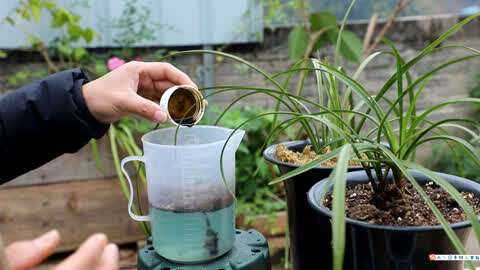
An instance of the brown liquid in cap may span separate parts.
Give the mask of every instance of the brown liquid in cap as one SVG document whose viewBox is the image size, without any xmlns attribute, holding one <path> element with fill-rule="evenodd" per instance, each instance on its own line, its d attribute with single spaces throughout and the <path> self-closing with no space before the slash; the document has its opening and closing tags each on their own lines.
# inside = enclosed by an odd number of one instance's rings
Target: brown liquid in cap
<svg viewBox="0 0 480 270">
<path fill-rule="evenodd" d="M 169 101 L 168 106 L 169 113 L 173 121 L 181 125 L 187 126 L 191 127 L 196 121 L 195 117 L 196 111 L 196 100 L 193 94 L 188 89 L 180 88 L 174 92 L 171 96 Z"/>
</svg>

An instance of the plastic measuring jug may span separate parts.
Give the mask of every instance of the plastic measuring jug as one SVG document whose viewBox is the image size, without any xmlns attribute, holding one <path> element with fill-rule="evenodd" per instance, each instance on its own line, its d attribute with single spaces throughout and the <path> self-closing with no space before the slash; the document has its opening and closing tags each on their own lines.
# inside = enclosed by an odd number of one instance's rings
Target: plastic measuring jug
<svg viewBox="0 0 480 270">
<path fill-rule="evenodd" d="M 122 160 L 121 166 L 130 187 L 130 196 L 128 204 L 128 211 L 132 219 L 139 221 L 151 221 L 153 245 L 158 254 L 169 260 L 184 263 L 191 263 L 207 261 L 223 255 L 233 247 L 235 228 L 235 210 L 234 199 L 231 192 L 235 191 L 235 153 L 244 135 L 244 131 L 238 130 L 232 134 L 233 130 L 214 126 L 196 126 L 189 128 L 180 126 L 175 144 L 175 137 L 176 127 L 156 130 L 146 134 L 142 137 L 144 156 L 128 156 Z M 139 216 L 132 213 L 133 192 L 131 180 L 124 166 L 127 162 L 136 160 L 145 163 L 147 182 L 148 199 L 150 207 L 148 216 Z M 222 178 L 220 163 L 221 152 L 223 147 L 230 135 L 232 135 L 225 148 L 222 159 L 225 183 Z"/>
</svg>

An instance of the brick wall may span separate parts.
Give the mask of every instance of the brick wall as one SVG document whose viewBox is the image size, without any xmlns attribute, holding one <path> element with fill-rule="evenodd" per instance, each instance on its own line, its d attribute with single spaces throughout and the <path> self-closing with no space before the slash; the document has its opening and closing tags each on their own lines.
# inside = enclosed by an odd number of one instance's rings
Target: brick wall
<svg viewBox="0 0 480 270">
<path fill-rule="evenodd" d="M 438 18 L 418 18 L 396 22 L 392 28 L 388 37 L 394 41 L 403 57 L 408 60 L 415 56 L 423 47 L 457 21 L 456 17 L 442 17 Z M 424 96 L 420 102 L 420 108 L 424 108 L 449 98 L 462 97 L 467 95 L 474 83 L 472 78 L 480 65 L 480 60 L 471 60 L 467 62 L 458 64 L 443 70 L 434 77 L 427 86 Z M 228 51 L 241 57 L 270 72 L 277 72 L 287 69 L 291 63 L 288 58 L 287 38 L 288 32 L 285 28 L 265 35 L 266 39 L 264 44 Z M 267 86 L 260 75 L 230 61 L 224 60 L 217 61 L 215 67 L 215 83 L 219 85 L 230 84 L 239 84 L 255 86 Z M 376 93 L 385 81 L 395 71 L 395 59 L 390 56 L 384 55 L 376 58 L 364 71 L 359 80 L 369 92 Z M 451 49 L 441 51 L 424 59 L 412 69 L 412 76 L 417 77 L 440 63 L 471 53 L 461 49 Z M 480 22 L 474 22 L 458 33 L 445 44 L 462 44 L 475 48 L 480 48 Z M 243 104 L 250 104 L 255 103 L 262 106 L 267 106 L 272 104 L 271 98 L 263 97 L 264 98 L 254 97 Z M 449 113 L 467 113 L 473 111 L 467 106 L 459 106 L 445 110 Z M 322 57 L 333 58 L 333 47 L 327 47 L 319 51 Z M 366 27 L 364 23 L 349 26 L 362 37 Z M 214 103 L 224 103 L 231 99 L 231 96 L 224 96 L 213 98 Z M 347 70 L 351 75 L 359 64 L 353 63 L 346 63 Z M 306 87 L 307 94 L 313 94 L 313 80 L 310 80 Z M 381 46 L 376 50 L 387 50 L 386 46 Z M 188 68 L 184 60 L 180 60 L 181 65 Z"/>
<path fill-rule="evenodd" d="M 440 102 L 453 98 L 466 97 L 474 84 L 473 76 L 479 71 L 480 61 L 476 59 L 464 63 L 456 64 L 441 71 L 429 81 L 417 109 L 422 110 Z M 398 21 L 392 28 L 388 37 L 395 42 L 402 56 L 407 60 L 411 59 L 426 45 L 459 20 L 457 17 L 445 16 L 446 17 L 429 18 L 423 17 Z M 229 51 L 234 54 L 250 61 L 256 65 L 270 72 L 277 72 L 287 69 L 291 63 L 288 59 L 287 37 L 288 33 L 287 28 L 266 34 L 265 44 Z M 260 75 L 230 61 L 223 60 L 216 63 L 215 68 L 215 84 L 220 85 L 238 84 L 256 86 L 262 85 L 268 86 Z M 382 55 L 368 65 L 360 77 L 360 81 L 371 94 L 376 93 L 395 70 L 395 60 L 392 56 Z M 412 69 L 412 77 L 417 77 L 443 62 L 472 53 L 462 49 L 450 49 L 440 51 L 424 59 Z M 480 49 L 479 21 L 475 21 L 456 34 L 444 44 L 461 44 L 471 47 Z M 470 105 L 461 104 L 444 108 L 441 112 L 432 116 L 433 119 L 441 117 L 461 117 L 465 115 L 471 115 L 475 112 Z M 271 97 L 259 94 L 248 98 L 237 106 L 252 105 L 262 106 L 266 108 L 271 107 L 274 101 Z M 366 27 L 365 22 L 348 26 L 362 38 Z M 214 98 L 211 103 L 223 104 L 232 99 L 232 95 L 222 95 Z M 305 93 L 310 96 L 314 96 L 314 81 L 312 77 L 306 84 Z M 333 58 L 333 47 L 326 47 L 319 52 L 322 57 Z M 346 70 L 352 75 L 358 64 L 353 63 L 346 63 Z M 428 144 L 424 151 L 420 151 L 419 156 L 420 160 L 427 158 L 430 152 Z M 381 46 L 376 50 L 388 50 L 386 46 Z M 294 91 L 295 84 L 293 83 L 290 91 Z M 394 88 L 391 94 L 395 94 Z"/>
</svg>

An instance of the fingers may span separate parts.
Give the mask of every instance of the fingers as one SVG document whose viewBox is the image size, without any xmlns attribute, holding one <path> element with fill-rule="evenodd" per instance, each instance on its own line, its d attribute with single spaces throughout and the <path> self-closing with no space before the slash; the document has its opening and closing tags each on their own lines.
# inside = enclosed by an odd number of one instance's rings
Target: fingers
<svg viewBox="0 0 480 270">
<path fill-rule="evenodd" d="M 59 245 L 60 241 L 60 236 L 57 230 L 53 230 L 48 232 L 33 240 L 25 241 L 15 242 L 8 246 L 5 251 L 9 262 L 12 269 L 28 269 L 33 267 L 39 264 L 54 252 L 55 248 Z"/>
<path fill-rule="evenodd" d="M 176 85 L 169 81 L 155 81 L 154 84 L 155 90 L 160 91 L 162 94 L 163 92 L 163 91 Z"/>
<path fill-rule="evenodd" d="M 152 101 L 135 94 L 133 97 L 124 100 L 124 106 L 123 110 L 124 110 L 130 113 L 135 114 L 154 122 L 161 123 L 166 121 L 167 117 L 166 113 L 162 111 L 160 105 Z"/>
<path fill-rule="evenodd" d="M 107 237 L 103 234 L 95 234 L 87 239 L 79 248 L 75 253 L 70 256 L 55 268 L 57 270 L 72 270 L 91 269 L 95 269 L 100 262 L 104 252 L 105 246 L 106 248 L 108 242 Z"/>
<path fill-rule="evenodd" d="M 115 270 L 119 269 L 119 254 L 118 247 L 114 244 L 110 244 L 105 247 L 100 262 L 96 269 L 97 270 Z"/>
<path fill-rule="evenodd" d="M 150 84 L 151 85 L 141 84 L 141 88 L 139 88 L 139 90 L 138 94 L 148 99 L 158 102 L 165 91 L 167 89 L 174 86 L 174 84 L 168 81 L 155 81 Z"/>
<path fill-rule="evenodd" d="M 180 85 L 184 84 L 191 85 L 197 87 L 190 78 L 183 72 L 171 64 L 163 62 L 145 62 L 141 67 L 141 72 L 145 73 L 154 81 L 162 81 L 166 80 L 175 85 Z"/>
</svg>

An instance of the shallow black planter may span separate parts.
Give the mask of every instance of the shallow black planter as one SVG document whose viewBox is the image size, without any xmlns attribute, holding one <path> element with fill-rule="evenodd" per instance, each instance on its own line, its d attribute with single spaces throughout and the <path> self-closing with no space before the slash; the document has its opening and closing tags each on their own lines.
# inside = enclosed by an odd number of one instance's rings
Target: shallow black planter
<svg viewBox="0 0 480 270">
<path fill-rule="evenodd" d="M 284 182 L 286 191 L 289 234 L 291 246 L 290 246 L 293 268 L 296 270 L 310 270 L 315 265 L 321 263 L 322 269 L 331 269 L 332 260 L 331 245 L 331 226 L 328 218 L 322 217 L 315 213 L 308 203 L 307 194 L 311 187 L 319 181 L 329 176 L 332 170 L 332 168 L 318 167 L 294 177 Z M 266 160 L 278 166 L 281 173 L 284 174 L 297 168 L 300 166 L 278 161 L 275 156 L 275 149 L 278 145 L 272 145 L 265 150 L 263 155 Z M 296 151 L 302 151 L 305 146 L 309 144 L 307 141 L 293 141 L 283 143 L 288 149 Z M 353 168 L 349 170 L 357 170 L 361 168 Z"/>
<path fill-rule="evenodd" d="M 366 270 L 458 270 L 463 269 L 463 263 L 428 261 L 428 254 L 456 254 L 447 236 L 440 225 L 425 227 L 396 227 L 371 224 L 347 218 L 345 260 L 343 269 Z M 330 220 L 331 216 L 331 211 L 320 203 L 320 191 L 328 184 L 326 180 L 322 180 L 311 188 L 308 194 L 309 203 L 318 218 Z M 437 173 L 461 191 L 470 191 L 480 196 L 480 184 L 466 179 L 446 174 Z M 469 220 L 453 224 L 451 226 L 464 244 L 471 228 Z M 368 177 L 364 171 L 348 173 L 347 180 L 348 184 L 358 184 L 368 182 Z M 429 181 L 423 174 L 413 172 L 415 178 L 420 184 Z M 317 266 L 323 266 L 320 261 Z"/>
</svg>

